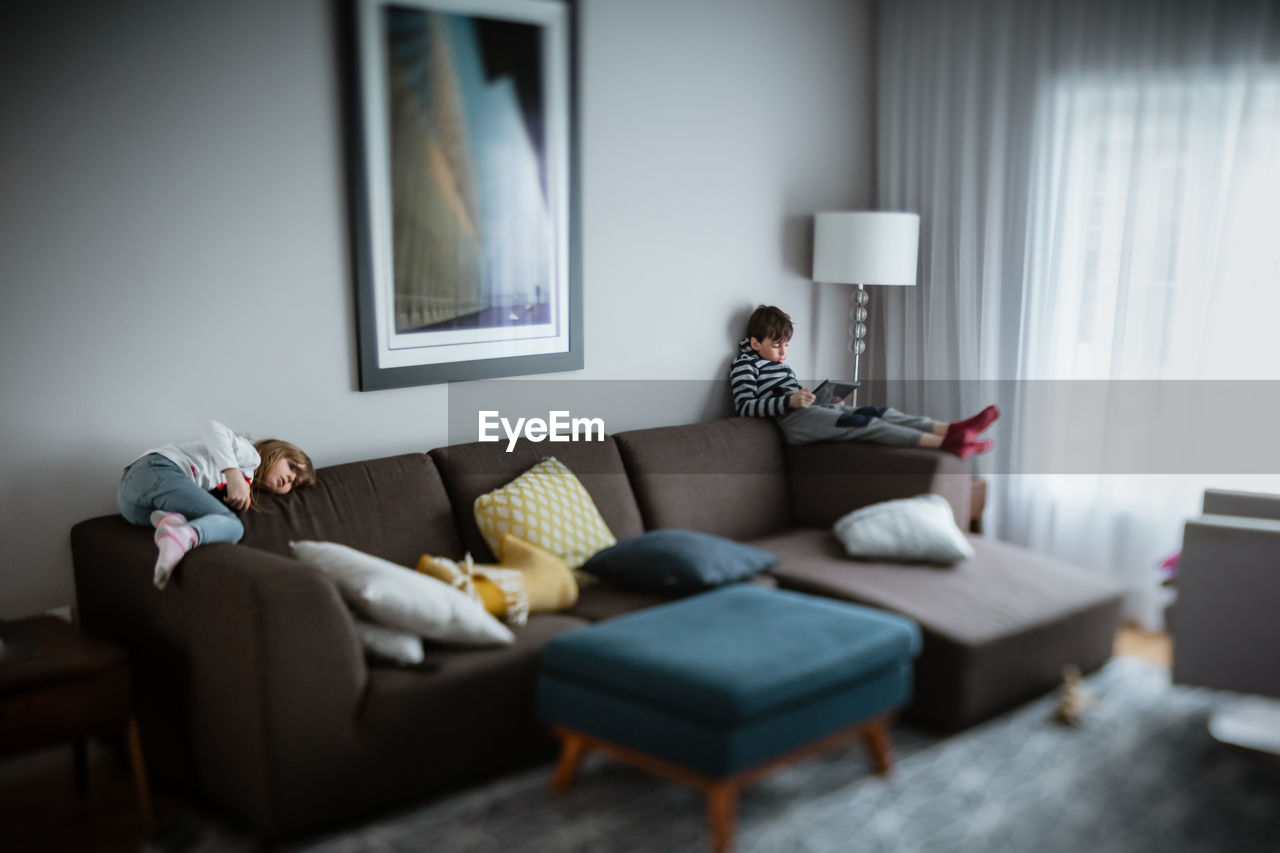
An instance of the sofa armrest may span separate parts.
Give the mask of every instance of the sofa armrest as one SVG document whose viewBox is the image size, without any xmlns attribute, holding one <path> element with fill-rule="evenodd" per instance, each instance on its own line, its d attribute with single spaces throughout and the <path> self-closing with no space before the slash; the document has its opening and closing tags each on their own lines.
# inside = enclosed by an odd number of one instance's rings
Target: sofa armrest
<svg viewBox="0 0 1280 853">
<path fill-rule="evenodd" d="M 1260 493 L 1212 489 L 1206 489 L 1203 498 L 1203 512 L 1207 515 L 1238 516 L 1265 519 L 1280 520 L 1280 495 Z"/>
<path fill-rule="evenodd" d="M 350 730 L 366 686 L 367 670 L 352 619 L 330 579 L 292 559 L 245 546 L 213 543 L 187 554 L 164 592 L 154 588 L 151 578 L 156 551 L 148 530 L 130 525 L 118 516 L 83 521 L 71 530 L 78 608 L 83 625 L 126 646 L 134 663 L 148 761 L 192 778 L 206 795 L 266 828 L 275 825 L 280 802 L 292 799 L 284 790 L 299 781 L 284 776 L 335 750 L 332 732 Z"/>
<path fill-rule="evenodd" d="M 1275 664 L 1273 651 L 1280 642 L 1280 626 L 1274 618 L 1280 611 L 1280 564 L 1275 555 L 1280 552 L 1280 521 L 1209 515 L 1186 522 L 1177 579 L 1177 598 L 1170 619 L 1173 647 L 1173 680 L 1177 682 L 1280 697 L 1280 667 Z"/>
<path fill-rule="evenodd" d="M 793 523 L 805 527 L 828 527 L 846 513 L 870 504 L 927 493 L 941 494 L 951 504 L 956 521 L 962 530 L 968 530 L 970 483 L 968 463 L 955 456 L 932 449 L 895 447 L 856 442 L 821 442 L 786 448 Z"/>
</svg>

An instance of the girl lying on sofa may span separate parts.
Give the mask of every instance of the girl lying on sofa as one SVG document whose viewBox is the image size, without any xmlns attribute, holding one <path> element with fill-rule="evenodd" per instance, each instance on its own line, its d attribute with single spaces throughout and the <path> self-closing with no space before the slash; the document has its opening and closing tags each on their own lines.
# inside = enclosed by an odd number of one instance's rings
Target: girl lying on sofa
<svg viewBox="0 0 1280 853">
<path fill-rule="evenodd" d="M 253 442 L 216 421 L 208 422 L 199 440 L 178 444 L 169 444 L 146 452 L 125 469 L 117 494 L 117 504 L 124 518 L 135 525 L 154 527 L 158 553 L 153 579 L 156 586 L 163 590 L 179 560 L 195 546 L 217 542 L 239 542 L 245 529 L 235 513 L 250 508 L 254 489 L 283 494 L 315 482 L 315 470 L 308 456 L 295 445 L 274 438 Z"/>
</svg>

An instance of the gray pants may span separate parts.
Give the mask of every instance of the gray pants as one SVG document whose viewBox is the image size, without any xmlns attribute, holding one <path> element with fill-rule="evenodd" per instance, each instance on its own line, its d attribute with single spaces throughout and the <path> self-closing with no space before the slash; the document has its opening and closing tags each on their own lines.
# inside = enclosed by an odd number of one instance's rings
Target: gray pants
<svg viewBox="0 0 1280 853">
<path fill-rule="evenodd" d="M 847 440 L 897 446 L 917 446 L 922 433 L 931 431 L 937 422 L 927 417 L 908 415 L 888 407 L 852 407 L 827 404 L 792 410 L 777 420 L 787 444 L 799 445 L 828 440 Z"/>
</svg>

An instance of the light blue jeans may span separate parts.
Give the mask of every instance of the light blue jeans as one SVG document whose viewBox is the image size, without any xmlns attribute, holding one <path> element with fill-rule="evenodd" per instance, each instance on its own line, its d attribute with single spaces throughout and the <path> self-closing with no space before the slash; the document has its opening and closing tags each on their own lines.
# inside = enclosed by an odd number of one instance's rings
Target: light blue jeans
<svg viewBox="0 0 1280 853">
<path fill-rule="evenodd" d="M 215 542 L 237 543 L 243 536 L 243 526 L 232 510 L 213 494 L 200 488 L 193 479 L 174 462 L 161 454 L 152 453 L 139 459 L 125 469 L 117 494 L 117 505 L 124 518 L 135 525 L 150 526 L 150 513 L 156 509 L 183 514 L 197 534 L 197 544 L 203 545 Z"/>
</svg>

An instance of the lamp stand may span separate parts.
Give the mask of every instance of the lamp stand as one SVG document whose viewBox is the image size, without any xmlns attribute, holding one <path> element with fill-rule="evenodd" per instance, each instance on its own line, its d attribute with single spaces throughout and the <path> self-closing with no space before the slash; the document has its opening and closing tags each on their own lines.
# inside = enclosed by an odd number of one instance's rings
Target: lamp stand
<svg viewBox="0 0 1280 853">
<path fill-rule="evenodd" d="M 852 380 L 855 384 L 851 405 L 856 408 L 860 357 L 866 350 L 865 338 L 867 331 L 866 323 L 868 316 L 869 295 L 862 284 L 858 284 L 856 289 L 850 292 L 850 319 L 848 348 L 853 357 L 853 373 Z"/>
</svg>

